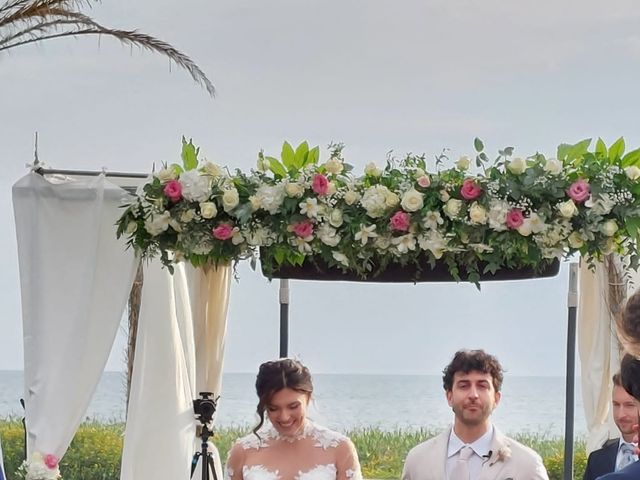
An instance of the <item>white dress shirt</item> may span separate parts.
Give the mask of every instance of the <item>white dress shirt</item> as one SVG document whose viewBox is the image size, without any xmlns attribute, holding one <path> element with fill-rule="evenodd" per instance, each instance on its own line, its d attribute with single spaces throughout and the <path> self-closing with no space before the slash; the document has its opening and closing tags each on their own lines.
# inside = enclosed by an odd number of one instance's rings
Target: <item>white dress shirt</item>
<svg viewBox="0 0 640 480">
<path fill-rule="evenodd" d="M 620 462 L 621 462 L 623 456 L 622 447 L 624 444 L 628 444 L 632 446 L 634 449 L 637 448 L 637 445 L 633 443 L 629 442 L 625 442 L 623 438 L 620 438 L 619 441 L 618 450 L 616 458 L 615 467 L 616 471 L 620 470 L 621 468 Z M 633 455 L 634 461 L 638 461 L 638 455 Z"/>
<path fill-rule="evenodd" d="M 470 480 L 476 480 L 480 473 L 483 462 L 487 461 L 489 454 L 494 431 L 492 424 L 489 428 L 479 439 L 467 445 L 457 436 L 452 427 L 448 443 L 446 466 L 446 474 L 448 479 L 457 461 L 460 451 L 464 446 L 468 446 L 473 449 L 474 454 L 468 459 L 468 465 L 470 476 Z"/>
</svg>

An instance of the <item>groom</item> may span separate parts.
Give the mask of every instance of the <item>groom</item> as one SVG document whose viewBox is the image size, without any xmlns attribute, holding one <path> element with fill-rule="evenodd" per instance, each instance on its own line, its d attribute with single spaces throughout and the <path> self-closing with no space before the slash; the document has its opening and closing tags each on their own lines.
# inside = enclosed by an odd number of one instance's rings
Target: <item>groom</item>
<svg viewBox="0 0 640 480">
<path fill-rule="evenodd" d="M 454 423 L 452 427 L 412 449 L 406 459 L 401 480 L 549 480 L 539 455 L 529 448 L 503 435 L 490 421 L 491 414 L 500 401 L 503 376 L 502 368 L 497 359 L 481 350 L 461 350 L 456 353 L 452 361 L 444 370 L 443 382 L 447 400 L 454 413 Z"/>
</svg>

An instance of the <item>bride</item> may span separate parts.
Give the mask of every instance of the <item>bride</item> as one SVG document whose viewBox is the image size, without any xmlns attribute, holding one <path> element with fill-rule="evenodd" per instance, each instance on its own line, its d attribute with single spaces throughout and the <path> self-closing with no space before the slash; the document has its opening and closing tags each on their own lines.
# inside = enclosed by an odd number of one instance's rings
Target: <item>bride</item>
<svg viewBox="0 0 640 480">
<path fill-rule="evenodd" d="M 225 470 L 225 479 L 233 480 L 362 480 L 357 453 L 351 441 L 346 436 L 321 426 L 306 418 L 306 411 L 313 389 L 310 371 L 298 361 L 289 358 L 264 363 L 260 366 L 256 381 L 256 390 L 259 400 L 257 410 L 260 420 L 253 433 L 238 439 L 230 451 Z M 268 421 L 265 425 L 265 411 Z"/>
</svg>

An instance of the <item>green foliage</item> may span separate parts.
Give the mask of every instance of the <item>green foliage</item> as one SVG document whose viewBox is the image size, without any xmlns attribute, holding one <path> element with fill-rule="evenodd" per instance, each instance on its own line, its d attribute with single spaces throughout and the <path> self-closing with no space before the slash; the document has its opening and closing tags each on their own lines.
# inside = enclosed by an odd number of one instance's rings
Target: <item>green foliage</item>
<svg viewBox="0 0 640 480">
<path fill-rule="evenodd" d="M 198 167 L 198 161 L 199 147 L 195 147 L 191 138 L 188 143 L 183 135 L 182 140 L 182 146 L 181 157 L 183 161 L 184 170 L 192 170 Z"/>
</svg>

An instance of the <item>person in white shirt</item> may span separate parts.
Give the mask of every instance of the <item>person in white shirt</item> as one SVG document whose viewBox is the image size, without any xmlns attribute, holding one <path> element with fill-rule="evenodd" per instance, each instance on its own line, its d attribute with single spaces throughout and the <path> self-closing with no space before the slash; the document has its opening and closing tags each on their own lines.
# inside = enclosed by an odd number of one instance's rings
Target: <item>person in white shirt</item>
<svg viewBox="0 0 640 480">
<path fill-rule="evenodd" d="M 502 367 L 496 358 L 481 350 L 463 350 L 456 352 L 452 361 L 443 371 L 443 384 L 447 401 L 454 413 L 454 425 L 442 433 L 413 448 L 405 459 L 402 480 L 492 480 L 496 479 L 539 480 L 548 480 L 548 475 L 539 455 L 531 449 L 502 434 L 490 421 L 491 414 L 500 401 L 503 376 Z"/>
</svg>

